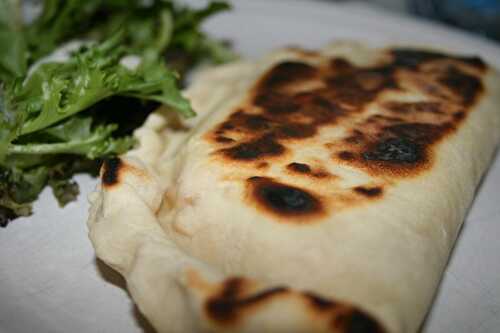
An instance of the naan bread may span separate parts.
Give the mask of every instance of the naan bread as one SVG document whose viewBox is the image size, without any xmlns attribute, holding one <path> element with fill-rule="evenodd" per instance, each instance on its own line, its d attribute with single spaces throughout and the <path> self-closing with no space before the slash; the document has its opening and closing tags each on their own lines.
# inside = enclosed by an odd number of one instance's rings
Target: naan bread
<svg viewBox="0 0 500 333">
<path fill-rule="evenodd" d="M 102 184 L 93 195 L 89 221 L 90 236 L 98 256 L 125 277 L 132 298 L 159 332 L 416 332 L 430 305 L 473 194 L 491 159 L 500 137 L 500 81 L 498 75 L 478 58 L 453 56 L 415 49 L 373 49 L 351 43 L 335 43 L 318 52 L 289 48 L 272 54 L 257 62 L 239 62 L 202 73 L 187 92 L 199 116 L 184 122 L 162 109 L 152 115 L 136 134 L 141 146 L 121 158 L 108 161 L 102 169 Z"/>
</svg>

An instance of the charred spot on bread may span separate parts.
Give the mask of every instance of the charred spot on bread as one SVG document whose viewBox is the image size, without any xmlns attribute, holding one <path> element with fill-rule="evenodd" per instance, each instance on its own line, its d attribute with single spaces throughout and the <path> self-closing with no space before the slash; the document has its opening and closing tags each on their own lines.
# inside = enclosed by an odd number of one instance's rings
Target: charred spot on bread
<svg viewBox="0 0 500 333">
<path fill-rule="evenodd" d="M 286 61 L 278 64 L 270 70 L 262 80 L 261 85 L 269 89 L 276 89 L 294 82 L 300 81 L 314 77 L 317 73 L 317 69 L 313 66 L 303 62 L 295 61 Z"/>
<path fill-rule="evenodd" d="M 303 295 L 315 311 L 317 311 L 321 312 L 331 310 L 337 306 L 337 303 L 331 300 L 318 295 L 316 293 L 310 292 L 303 292 Z"/>
<path fill-rule="evenodd" d="M 294 218 L 302 218 L 311 217 L 322 213 L 324 209 L 321 201 L 318 197 L 307 190 L 294 186 L 280 183 L 266 177 L 252 177 L 247 180 L 250 186 L 251 201 L 257 204 L 264 211 L 280 217 Z M 305 222 L 305 219 L 300 219 L 296 222 Z"/>
<path fill-rule="evenodd" d="M 390 51 L 393 57 L 393 62 L 395 66 L 405 67 L 413 69 L 417 69 L 420 64 L 442 59 L 447 57 L 443 54 L 438 52 L 412 49 L 404 49 L 400 48 L 398 49 L 394 49 Z"/>
<path fill-rule="evenodd" d="M 443 114 L 440 103 L 436 102 L 401 102 L 391 101 L 383 104 L 384 108 L 394 113 L 403 114 L 417 114 L 424 113 L 439 114 Z"/>
<path fill-rule="evenodd" d="M 218 325 L 228 328 L 239 324 L 252 313 L 259 311 L 265 311 L 267 306 L 279 297 L 291 300 L 295 299 L 301 301 L 306 310 L 312 311 L 311 314 L 318 314 L 327 321 L 333 331 L 349 333 L 384 333 L 385 331 L 375 318 L 361 310 L 349 304 L 332 300 L 308 291 L 296 291 L 286 286 L 278 286 L 265 289 L 257 290 L 251 281 L 241 277 L 229 277 L 221 283 L 217 291 L 204 302 L 204 312 L 209 319 Z"/>
<path fill-rule="evenodd" d="M 356 193 L 357 193 L 366 197 L 368 197 L 372 198 L 381 196 L 383 193 L 383 189 L 380 187 L 370 187 L 362 186 L 358 186 L 353 189 Z"/>
<path fill-rule="evenodd" d="M 311 171 L 311 169 L 309 165 L 302 163 L 301 163 L 294 162 L 287 165 L 287 169 L 293 172 L 300 173 L 310 173 Z"/>
<path fill-rule="evenodd" d="M 332 177 L 332 174 L 320 167 L 311 168 L 308 164 L 295 162 L 292 162 L 286 166 L 286 169 L 290 172 L 296 174 L 307 176 L 319 179 L 324 178 Z"/>
<path fill-rule="evenodd" d="M 345 161 L 351 161 L 355 159 L 356 157 L 354 153 L 349 151 L 340 151 L 337 156 L 341 159 Z"/>
<path fill-rule="evenodd" d="M 341 72 L 345 71 L 352 70 L 354 66 L 350 61 L 343 57 L 334 57 L 329 60 L 329 68 L 335 72 Z"/>
<path fill-rule="evenodd" d="M 443 75 L 439 78 L 439 82 L 449 89 L 457 96 L 461 98 L 464 106 L 468 106 L 474 103 L 476 99 L 478 92 L 482 91 L 483 87 L 481 81 L 476 76 L 468 74 L 454 66 L 450 66 Z"/>
<path fill-rule="evenodd" d="M 344 139 L 344 140 L 346 143 L 358 145 L 356 144 L 362 144 L 365 139 L 365 135 L 362 131 L 355 129 L 357 130 L 353 130 L 353 133 L 349 136 Z"/>
<path fill-rule="evenodd" d="M 289 186 L 280 184 L 266 184 L 261 186 L 257 189 L 256 194 L 260 199 L 262 201 L 274 211 L 284 214 L 299 214 L 308 213 L 315 210 L 318 205 L 314 197 L 304 190 Z"/>
<path fill-rule="evenodd" d="M 123 166 L 123 163 L 120 158 L 116 157 L 108 159 L 104 161 L 102 168 L 103 168 L 101 179 L 103 186 L 107 187 L 111 187 L 119 182 L 119 176 L 120 170 Z"/>
<path fill-rule="evenodd" d="M 205 304 L 205 312 L 210 319 L 222 325 L 229 325 L 237 323 L 241 319 L 243 319 L 244 312 L 249 309 L 272 300 L 272 298 L 278 295 L 286 293 L 289 291 L 287 287 L 276 287 L 248 295 L 244 295 L 244 287 L 246 283 L 246 280 L 242 278 L 229 278 L 223 282 L 222 288 L 220 292 L 212 297 L 209 298 Z"/>
<path fill-rule="evenodd" d="M 384 333 L 385 331 L 376 319 L 362 311 L 354 308 L 351 308 L 347 313 L 338 315 L 333 317 L 332 322 L 332 328 L 335 332 L 339 331 L 345 333 Z"/>
<path fill-rule="evenodd" d="M 264 161 L 257 163 L 256 168 L 259 169 L 264 169 L 269 167 L 269 163 Z"/>
<path fill-rule="evenodd" d="M 277 156 L 281 155 L 285 153 L 285 147 L 274 139 L 273 136 L 265 136 L 256 140 L 239 144 L 229 148 L 227 148 L 222 151 L 225 156 L 233 160 L 248 161 L 256 160 L 261 158 Z"/>
<path fill-rule="evenodd" d="M 227 143 L 231 143 L 235 141 L 236 140 L 223 136 L 217 136 L 215 140 L 219 143 L 224 143 L 222 144 L 226 143 L 227 145 Z"/>
<path fill-rule="evenodd" d="M 394 65 L 413 69 L 417 69 L 419 65 L 438 60 L 452 60 L 466 64 L 480 70 L 486 70 L 486 64 L 479 58 L 474 56 L 468 57 L 455 56 L 435 51 L 411 49 L 397 48 L 389 51 L 393 57 L 393 61 Z"/>
<path fill-rule="evenodd" d="M 458 122 L 464 119 L 466 115 L 467 114 L 463 111 L 457 111 L 459 112 L 455 112 L 453 115 L 454 120 Z"/>
<path fill-rule="evenodd" d="M 266 113 L 277 115 L 282 114 L 288 114 L 296 112 L 300 110 L 300 106 L 293 100 L 283 93 L 270 91 L 262 91 L 257 94 L 254 100 L 254 104 L 264 109 Z"/>
<path fill-rule="evenodd" d="M 414 142 L 406 138 L 392 138 L 378 143 L 372 150 L 363 153 L 363 158 L 366 160 L 370 160 L 391 162 L 398 163 L 415 163 L 420 159 L 422 154 L 420 146 Z"/>
</svg>

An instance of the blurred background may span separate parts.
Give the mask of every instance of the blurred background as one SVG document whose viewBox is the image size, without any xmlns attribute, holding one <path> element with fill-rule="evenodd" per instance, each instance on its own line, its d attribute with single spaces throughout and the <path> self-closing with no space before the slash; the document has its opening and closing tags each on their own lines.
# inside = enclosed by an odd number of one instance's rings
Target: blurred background
<svg viewBox="0 0 500 333">
<path fill-rule="evenodd" d="M 381 6 L 386 9 L 415 15 L 442 22 L 466 30 L 486 36 L 500 42 L 500 0 L 363 0 L 366 2 L 374 5 Z M 336 0 L 339 1 L 350 1 L 348 0 Z"/>
</svg>

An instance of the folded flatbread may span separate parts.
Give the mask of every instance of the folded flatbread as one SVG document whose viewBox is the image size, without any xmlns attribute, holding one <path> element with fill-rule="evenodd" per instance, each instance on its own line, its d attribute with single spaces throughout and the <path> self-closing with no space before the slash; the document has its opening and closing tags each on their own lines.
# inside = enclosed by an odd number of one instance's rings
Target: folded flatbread
<svg viewBox="0 0 500 333">
<path fill-rule="evenodd" d="M 102 168 L 102 183 L 91 197 L 89 228 L 96 255 L 124 276 L 131 295 L 139 308 L 159 332 L 417 332 L 431 303 L 451 250 L 479 182 L 491 160 L 500 136 L 500 77 L 479 58 L 456 56 L 428 50 L 403 48 L 375 49 L 344 41 L 314 52 L 291 47 L 277 51 L 257 62 L 243 61 L 202 72 L 186 92 L 199 116 L 186 122 L 165 110 L 157 110 L 136 133 L 140 146 L 125 156 L 107 161 Z"/>
</svg>

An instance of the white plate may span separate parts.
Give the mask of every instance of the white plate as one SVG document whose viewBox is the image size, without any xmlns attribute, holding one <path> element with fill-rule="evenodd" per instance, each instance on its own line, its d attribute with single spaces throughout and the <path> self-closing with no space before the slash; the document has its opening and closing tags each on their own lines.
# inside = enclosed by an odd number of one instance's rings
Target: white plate
<svg viewBox="0 0 500 333">
<path fill-rule="evenodd" d="M 125 291 L 121 288 L 122 282 L 119 276 L 102 265 L 97 265 L 87 234 L 86 222 L 88 205 L 85 198 L 97 181 L 81 175 L 78 179 L 82 192 L 79 201 L 61 210 L 46 190 L 35 206 L 35 216 L 13 222 L 6 230 L 0 230 L 0 332 L 13 333 L 119 332 L 128 333 L 142 333 L 147 324 L 138 317 Z M 317 1 L 237 0 L 233 12 L 219 16 L 207 23 L 207 29 L 215 35 L 233 40 L 237 49 L 247 56 L 255 57 L 279 46 L 295 44 L 314 48 L 334 39 L 356 39 L 375 45 L 396 44 L 418 44 L 438 46 L 463 53 L 477 53 L 500 69 L 500 47 L 479 38 L 448 30 L 442 27 L 401 17 L 396 17 L 356 4 L 335 5 Z M 500 332 L 500 262 L 497 257 L 500 252 L 500 209 L 499 200 L 500 176 L 500 161 L 498 158 L 484 181 L 462 231 L 434 305 L 424 327 L 426 333 L 440 332 L 469 333 Z"/>
</svg>

